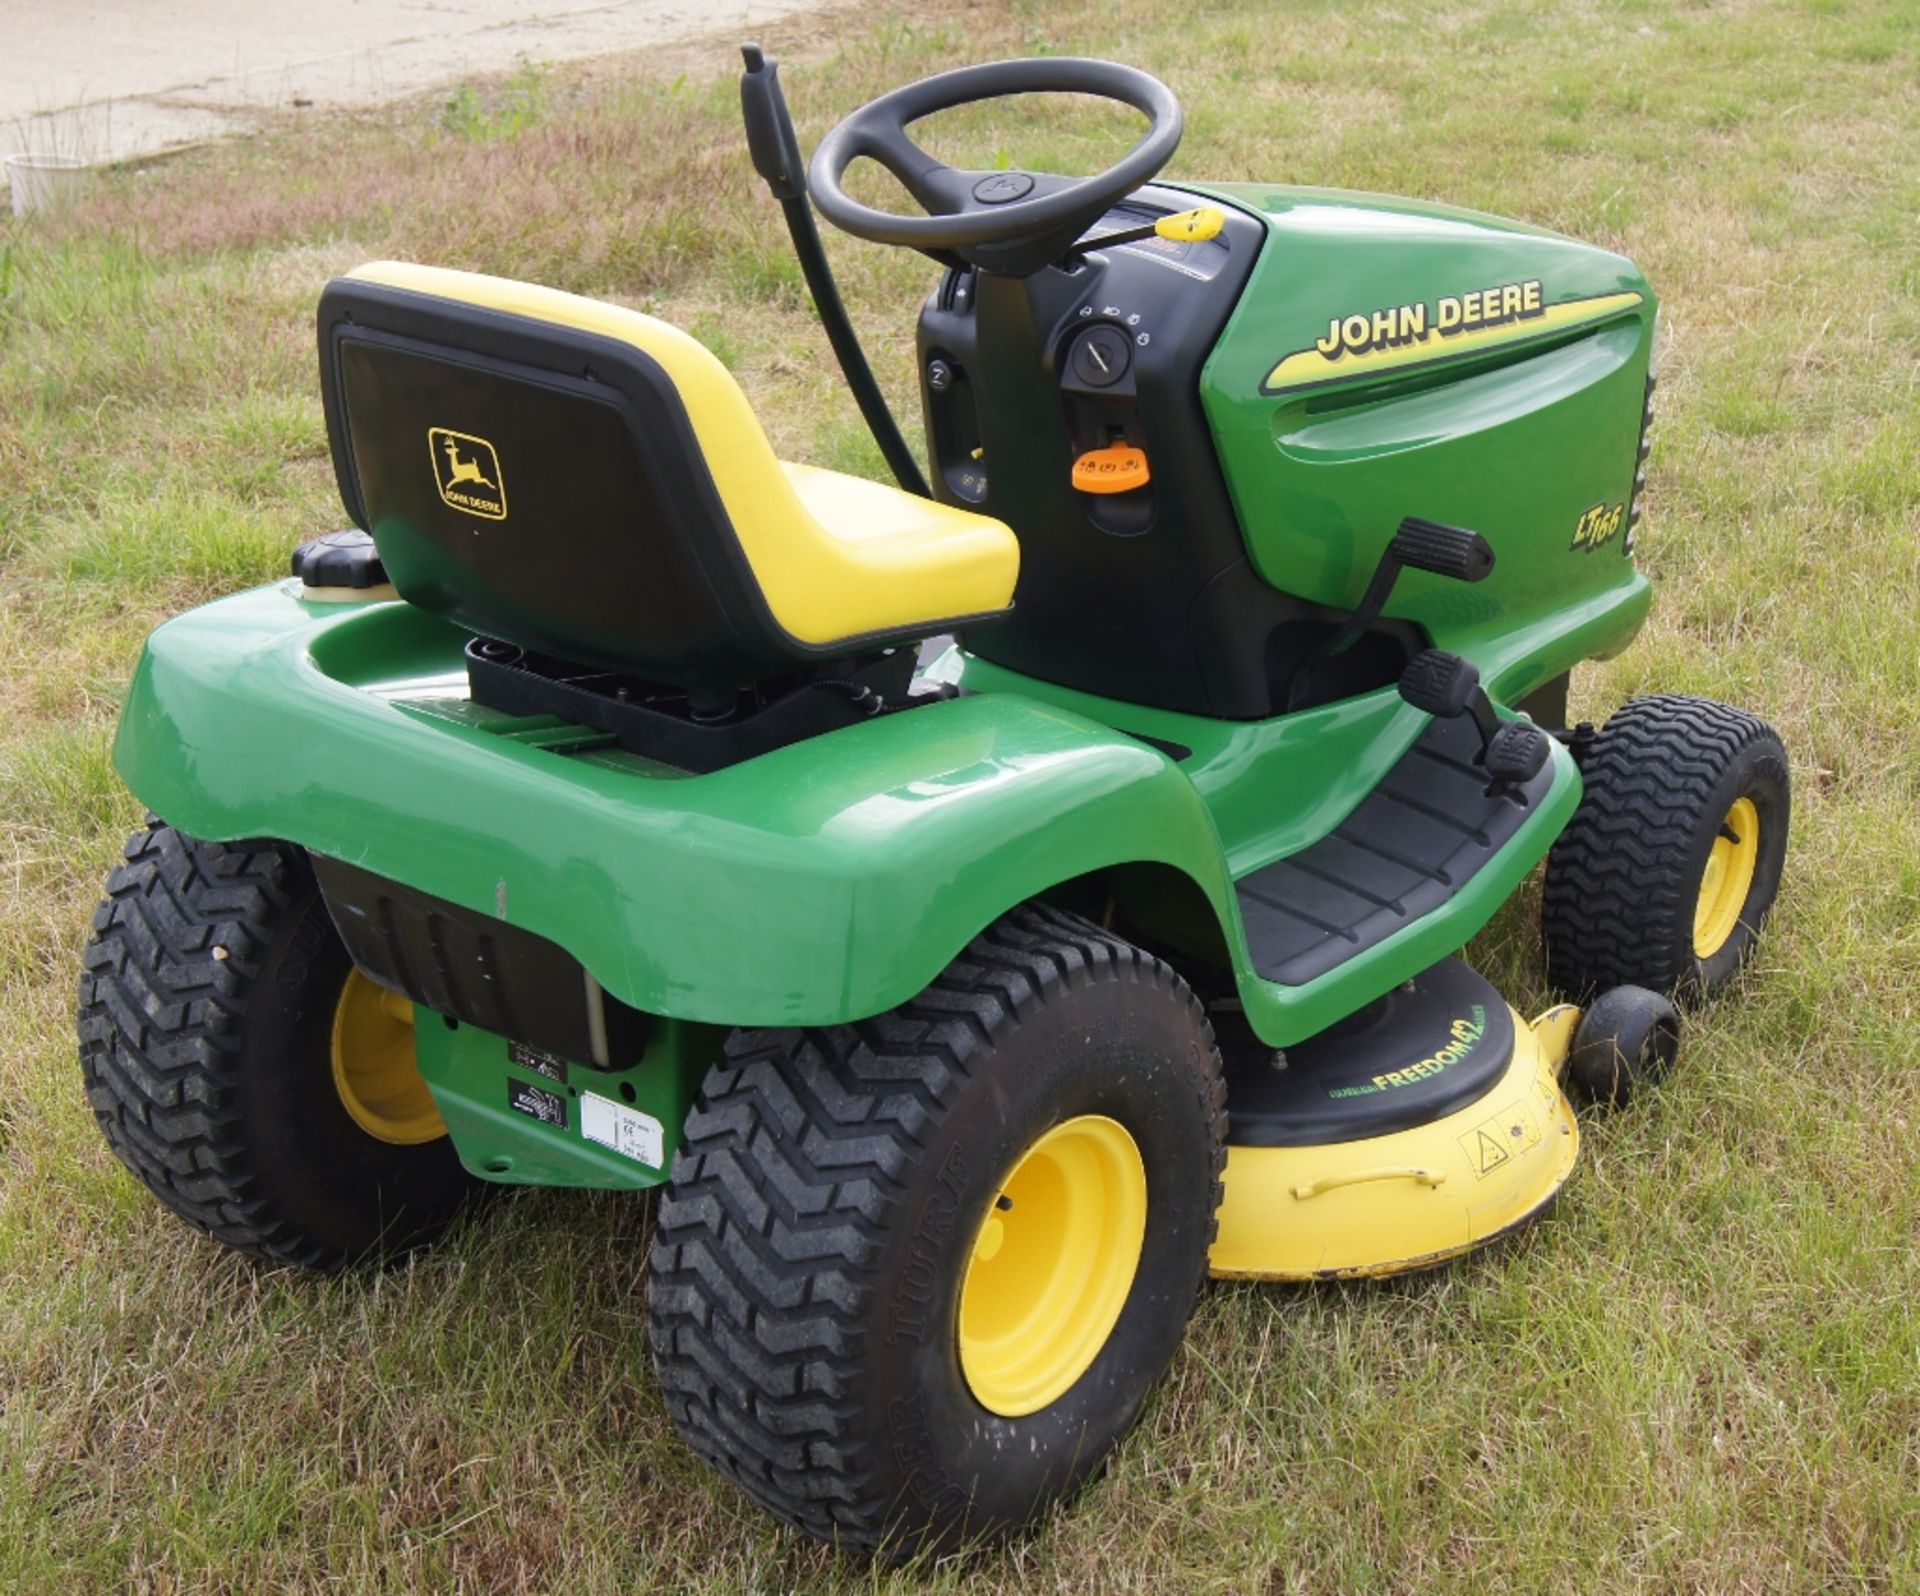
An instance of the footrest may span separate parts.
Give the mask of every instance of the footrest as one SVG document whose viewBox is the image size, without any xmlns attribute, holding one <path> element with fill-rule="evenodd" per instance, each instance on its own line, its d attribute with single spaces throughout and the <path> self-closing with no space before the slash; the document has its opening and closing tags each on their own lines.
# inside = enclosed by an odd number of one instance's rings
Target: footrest
<svg viewBox="0 0 1920 1596">
<path fill-rule="evenodd" d="M 1328 835 L 1300 852 L 1249 874 L 1235 885 L 1254 968 L 1263 979 L 1284 986 L 1302 986 L 1444 905 L 1499 853 L 1553 786 L 1551 760 L 1528 780 L 1493 789 L 1473 721 L 1460 718 L 1434 721 L 1358 807 Z"/>
</svg>

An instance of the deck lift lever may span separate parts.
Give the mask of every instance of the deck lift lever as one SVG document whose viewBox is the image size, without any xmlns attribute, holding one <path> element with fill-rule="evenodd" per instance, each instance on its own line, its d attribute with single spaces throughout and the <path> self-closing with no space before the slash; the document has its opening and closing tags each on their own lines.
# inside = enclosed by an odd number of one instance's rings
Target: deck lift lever
<svg viewBox="0 0 1920 1596">
<path fill-rule="evenodd" d="M 742 110 L 752 162 L 781 206 L 802 272 L 831 346 L 868 427 L 902 490 L 930 499 L 930 488 L 896 423 L 863 352 L 840 295 L 818 233 L 808 196 L 806 172 L 794 126 L 777 79 L 778 63 L 767 60 L 757 42 L 741 45 L 745 69 L 741 81 Z"/>
</svg>

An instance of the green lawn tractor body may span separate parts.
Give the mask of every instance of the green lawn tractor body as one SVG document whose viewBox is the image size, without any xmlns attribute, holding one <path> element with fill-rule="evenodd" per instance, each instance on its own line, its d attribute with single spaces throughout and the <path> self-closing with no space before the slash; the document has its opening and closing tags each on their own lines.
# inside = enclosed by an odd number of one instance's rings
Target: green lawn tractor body
<svg viewBox="0 0 1920 1596">
<path fill-rule="evenodd" d="M 1150 182 L 1179 137 L 1178 107 L 1155 79 L 1108 63 L 1050 60 L 965 69 L 896 92 L 836 127 L 804 173 L 771 68 L 751 50 L 743 94 L 755 163 L 782 201 L 827 327 L 901 489 L 777 461 L 733 377 L 690 337 L 636 312 L 500 279 L 380 262 L 330 284 L 318 316 L 322 391 L 350 531 L 301 546 L 292 576 L 161 625 L 142 654 L 115 743 L 118 769 L 155 815 L 109 883 L 83 974 L 80 1027 L 89 1097 L 114 1150 L 183 1217 L 254 1254 L 330 1268 L 423 1245 L 488 1185 L 663 1188 L 651 1258 L 652 1353 L 672 1417 L 698 1451 L 787 1520 L 850 1545 L 904 1549 L 1014 1530 L 1098 1467 L 1172 1357 L 1204 1274 L 1293 1280 L 1390 1273 L 1450 1258 L 1537 1215 L 1573 1168 L 1579 1131 L 1565 1091 L 1617 1103 L 1673 1062 L 1677 1001 L 1724 986 L 1750 951 L 1781 874 L 1789 809 L 1785 753 L 1761 721 L 1704 699 L 1640 698 L 1600 728 L 1565 726 L 1568 673 L 1631 643 L 1651 598 L 1632 555 L 1653 390 L 1654 294 L 1622 257 L 1474 212 L 1325 190 Z M 952 104 L 1043 89 L 1105 93 L 1148 117 L 1140 145 L 1099 178 L 955 171 L 922 155 L 903 129 Z M 819 253 L 809 202 L 851 233 L 924 251 L 942 270 L 918 320 L 927 479 L 885 415 Z M 1546 973 L 1570 1000 L 1529 1021 L 1454 955 L 1545 857 Z M 872 212 L 839 187 L 857 156 L 887 165 L 927 215 Z"/>
</svg>

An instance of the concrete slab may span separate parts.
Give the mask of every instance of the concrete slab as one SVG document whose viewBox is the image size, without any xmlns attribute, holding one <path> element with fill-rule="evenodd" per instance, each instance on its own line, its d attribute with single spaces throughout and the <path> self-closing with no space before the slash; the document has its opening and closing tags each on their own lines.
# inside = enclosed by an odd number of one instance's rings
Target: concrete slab
<svg viewBox="0 0 1920 1596">
<path fill-rule="evenodd" d="M 732 28 L 747 36 L 754 27 L 794 12 L 821 8 L 823 0 L 473 0 L 179 0 L 163 5 L 151 0 L 0 0 L 0 153 L 66 154 L 97 162 L 144 155 L 255 127 L 267 118 L 300 108 L 374 104 L 528 62 L 556 62 L 640 48 Z"/>
</svg>

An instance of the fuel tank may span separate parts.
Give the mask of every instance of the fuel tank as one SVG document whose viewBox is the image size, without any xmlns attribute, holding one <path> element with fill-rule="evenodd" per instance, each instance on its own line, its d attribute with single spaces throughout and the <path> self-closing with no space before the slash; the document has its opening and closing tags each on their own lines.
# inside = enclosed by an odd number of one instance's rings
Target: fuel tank
<svg viewBox="0 0 1920 1596">
<path fill-rule="evenodd" d="M 1415 571 L 1404 574 L 1385 614 L 1417 625 L 1437 644 L 1456 647 L 1476 629 L 1564 608 L 1635 580 L 1631 558 L 1657 302 L 1644 277 L 1625 257 L 1521 224 L 1443 206 L 1331 190 L 1231 185 L 1204 190 L 1262 221 L 1268 231 L 1246 286 L 1201 373 L 1200 395 L 1251 562 L 1265 583 L 1313 604 L 1351 609 L 1402 516 L 1416 515 L 1482 532 L 1498 555 L 1492 576 L 1472 588 Z"/>
</svg>

